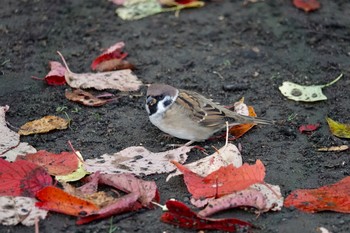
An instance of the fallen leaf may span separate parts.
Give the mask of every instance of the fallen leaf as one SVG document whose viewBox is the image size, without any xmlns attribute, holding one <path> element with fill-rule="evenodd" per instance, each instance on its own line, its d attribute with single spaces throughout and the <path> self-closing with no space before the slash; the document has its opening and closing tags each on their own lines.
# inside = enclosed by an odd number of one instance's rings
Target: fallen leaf
<svg viewBox="0 0 350 233">
<path fill-rule="evenodd" d="M 215 219 L 202 217 L 194 212 L 184 204 L 177 201 L 170 200 L 166 202 L 166 206 L 169 211 L 162 214 L 161 219 L 163 222 L 178 226 L 178 227 L 199 230 L 220 230 L 228 232 L 235 232 L 240 229 L 244 228 L 248 229 L 252 226 L 250 223 L 237 219 L 232 218 L 228 219 Z"/>
<path fill-rule="evenodd" d="M 302 133 L 309 133 L 316 130 L 320 127 L 320 125 L 318 122 L 317 124 L 313 124 L 301 125 L 299 128 L 299 132 Z"/>
<path fill-rule="evenodd" d="M 334 151 L 341 152 L 339 151 L 344 151 L 349 149 L 349 146 L 345 145 L 340 145 L 342 146 L 335 146 L 327 147 L 323 147 L 316 150 L 318 151 L 327 152 Z"/>
<path fill-rule="evenodd" d="M 43 189 L 42 189 L 36 193 L 36 198 L 41 201 L 36 203 L 36 206 L 43 209 L 57 212 L 69 215 L 76 216 L 84 216 L 89 215 L 95 212 L 100 209 L 96 205 L 88 201 L 74 196 L 67 193 L 60 189 L 53 186 L 49 186 Z"/>
<path fill-rule="evenodd" d="M 229 194 L 235 191 L 239 191 L 244 189 L 255 183 L 262 183 L 264 179 L 265 175 L 265 168 L 261 161 L 257 160 L 255 165 L 244 164 L 238 168 L 235 167 L 231 164 L 225 167 L 222 167 L 206 176 L 207 177 L 202 177 L 188 169 L 184 166 L 174 161 L 173 162 L 177 167 L 184 175 L 184 179 L 188 189 L 195 199 L 210 197 L 220 197 L 224 195 Z"/>
<path fill-rule="evenodd" d="M 144 174 L 142 175 L 158 174 L 170 172 L 176 169 L 176 167 L 168 161 L 174 160 L 180 163 L 184 163 L 188 157 L 187 153 L 191 150 L 192 147 L 185 146 L 181 147 L 171 150 L 163 152 L 155 153 L 151 152 L 145 148 L 140 146 L 133 146 L 111 155 L 107 154 L 102 155 L 101 158 L 94 159 L 90 159 L 86 160 L 84 165 L 87 171 L 92 172 L 100 171 L 103 173 L 113 174 L 114 173 L 120 173 L 124 172 L 131 173 L 138 175 Z"/>
<path fill-rule="evenodd" d="M 212 172 L 213 172 L 221 167 L 226 166 L 232 164 L 236 167 L 242 166 L 242 157 L 240 152 L 236 146 L 228 142 L 227 144 L 211 155 L 203 158 L 192 163 L 183 165 L 188 169 L 202 177 L 206 176 Z M 176 172 L 168 175 L 166 181 L 169 181 L 171 178 L 181 174 L 180 170 L 176 170 Z"/>
<path fill-rule="evenodd" d="M 21 125 L 19 132 L 17 132 L 21 135 L 28 135 L 33 134 L 44 133 L 57 129 L 61 130 L 62 129 L 67 129 L 68 125 L 69 125 L 69 121 L 60 117 L 54 116 L 46 116 L 40 119 L 28 122 L 22 126 Z"/>
<path fill-rule="evenodd" d="M 138 79 L 136 75 L 132 74 L 132 71 L 129 69 L 115 71 L 99 73 L 80 73 L 82 74 L 73 73 L 69 68 L 64 58 L 60 52 L 57 52 L 61 58 L 67 70 L 65 74 L 65 77 L 67 84 L 73 88 L 82 88 L 80 89 L 94 88 L 98 90 L 109 89 L 116 89 L 122 91 L 137 91 L 142 86 L 142 82 Z"/>
<path fill-rule="evenodd" d="M 350 138 L 350 124 L 343 124 L 339 122 L 335 121 L 330 118 L 327 117 L 326 119 L 330 129 L 331 133 L 336 136 L 342 138 Z"/>
<path fill-rule="evenodd" d="M 294 207 L 302 211 L 312 213 L 323 211 L 332 211 L 346 213 L 350 213 L 350 176 L 348 176 L 336 183 L 335 184 L 323 186 L 317 189 L 301 189 L 293 191 L 285 200 L 284 205 L 286 207 Z"/>
<path fill-rule="evenodd" d="M 298 8 L 304 10 L 306 12 L 308 12 L 316 10 L 320 8 L 320 3 L 316 0 L 293 0 L 293 5 Z"/>
<path fill-rule="evenodd" d="M 96 97 L 90 93 L 82 90 L 80 89 L 76 89 L 72 91 L 68 90 L 65 91 L 65 97 L 69 100 L 76 102 L 77 102 L 86 106 L 90 106 L 94 107 L 101 106 L 107 103 L 108 101 L 109 100 L 101 99 Z"/>
<path fill-rule="evenodd" d="M 45 169 L 31 162 L 22 160 L 16 161 L 12 163 L 9 162 L 0 158 L 0 196 L 17 196 L 34 197 L 36 192 L 47 186 L 52 185 L 52 179 L 50 175 L 45 171 Z"/>
<path fill-rule="evenodd" d="M 5 225 L 17 225 L 19 222 L 26 226 L 34 226 L 36 219 L 45 219 L 47 214 L 47 210 L 42 210 L 36 207 L 35 206 L 36 199 L 27 197 L 0 196 L 0 224 Z"/>
<path fill-rule="evenodd" d="M 18 157 L 17 160 L 24 160 L 29 161 L 38 165 L 46 169 L 49 174 L 54 176 L 59 175 L 66 175 L 71 173 L 78 169 L 79 160 L 75 154 L 74 152 L 61 152 L 60 154 L 56 154 L 48 152 L 44 150 L 40 150 L 40 151 L 22 156 Z"/>
<path fill-rule="evenodd" d="M 158 192 L 156 184 L 154 181 L 145 181 L 137 178 L 131 174 L 98 174 L 98 183 L 114 187 L 115 188 L 126 193 L 134 193 L 138 195 L 138 199 L 142 205 L 146 207 L 150 205 L 151 201 L 156 200 L 154 201 L 159 201 Z M 89 177 L 87 179 L 88 181 L 93 178 Z"/>
<path fill-rule="evenodd" d="M 259 213 L 266 212 L 271 210 L 275 211 L 279 211 L 283 206 L 283 198 L 280 191 L 280 187 L 275 185 L 265 184 L 252 184 L 249 188 L 226 195 L 216 199 L 212 199 L 208 200 L 208 205 L 202 210 L 198 214 L 206 217 L 221 211 L 238 207 L 253 207 L 257 209 Z"/>
<path fill-rule="evenodd" d="M 123 3 L 123 7 L 121 7 L 117 8 L 116 13 L 121 19 L 126 20 L 136 20 L 156 14 L 161 13 L 163 10 L 160 3 L 156 0 L 146 0 L 148 1 L 142 0 L 144 1 L 136 0 L 125 0 Z"/>
<path fill-rule="evenodd" d="M 73 172 L 65 175 L 57 175 L 55 176 L 56 180 L 60 181 L 61 182 L 68 182 L 77 181 L 79 180 L 88 174 L 90 173 L 84 169 L 83 158 L 80 152 L 76 151 L 75 154 L 76 158 L 78 158 L 78 165 L 77 169 Z"/>
<path fill-rule="evenodd" d="M 289 99 L 297 101 L 312 102 L 324 100 L 328 99 L 327 98 L 322 92 L 322 88 L 327 87 L 333 84 L 339 80 L 343 75 L 344 74 L 340 74 L 336 79 L 329 83 L 324 85 L 318 85 L 304 86 L 300 85 L 290 82 L 283 82 L 283 85 L 279 87 L 279 89 L 283 95 L 287 97 Z"/>
<path fill-rule="evenodd" d="M 123 60 L 128 54 L 122 51 L 123 47 L 125 46 L 124 42 L 118 42 L 109 48 L 96 58 L 92 63 L 91 68 L 92 70 L 96 70 L 101 72 L 108 71 L 124 69 L 134 69 L 134 66 L 130 63 L 126 61 Z"/>
<path fill-rule="evenodd" d="M 241 125 L 236 125 L 232 126 L 229 130 L 230 134 L 234 136 L 235 139 L 239 138 L 245 134 L 247 132 L 253 127 L 256 125 L 254 124 L 239 124 Z M 253 107 L 252 106 L 248 106 L 248 111 L 249 111 L 248 115 L 253 117 L 257 117 L 257 114 L 255 112 Z"/>
<path fill-rule="evenodd" d="M 66 68 L 60 63 L 56 61 L 50 61 L 49 64 L 50 69 L 51 69 L 44 79 L 48 85 L 53 85 L 57 86 L 58 85 L 62 85 L 66 84 L 65 76 Z"/>
<path fill-rule="evenodd" d="M 22 156 L 27 154 L 30 153 L 36 153 L 37 151 L 35 148 L 27 143 L 23 142 L 22 142 L 12 149 L 3 154 L 2 154 L 1 158 L 2 157 L 7 161 L 11 162 L 15 161 L 18 156 Z"/>
<path fill-rule="evenodd" d="M 20 143 L 19 134 L 9 129 L 6 122 L 5 117 L 6 112 L 9 110 L 9 106 L 5 105 L 7 106 L 1 106 L 0 109 L 0 155 L 1 155 L 15 147 Z"/>
<path fill-rule="evenodd" d="M 130 193 L 126 195 L 119 198 L 115 201 L 115 203 L 109 205 L 97 211 L 93 214 L 85 217 L 81 217 L 76 223 L 79 225 L 88 223 L 95 220 L 100 219 L 107 218 L 121 213 L 134 211 L 142 208 L 142 206 L 137 200 L 139 196 L 135 193 Z"/>
</svg>

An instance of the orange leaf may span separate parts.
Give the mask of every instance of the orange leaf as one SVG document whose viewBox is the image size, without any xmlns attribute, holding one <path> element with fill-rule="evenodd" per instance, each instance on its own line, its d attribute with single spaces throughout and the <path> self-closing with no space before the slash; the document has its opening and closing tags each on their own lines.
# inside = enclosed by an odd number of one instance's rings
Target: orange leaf
<svg viewBox="0 0 350 233">
<path fill-rule="evenodd" d="M 248 187 L 253 184 L 258 183 L 262 183 L 264 179 L 265 175 L 265 168 L 263 164 L 260 160 L 257 160 L 255 165 L 244 164 L 238 168 L 235 167 L 231 164 L 225 167 L 222 167 L 205 177 L 200 176 L 179 163 L 178 162 L 172 161 L 177 167 L 184 175 L 184 179 L 188 189 L 195 199 L 218 196 L 219 197 L 233 192 L 242 190 Z"/>
<path fill-rule="evenodd" d="M 301 189 L 293 191 L 285 200 L 284 207 L 294 207 L 302 211 L 312 213 L 322 211 L 333 211 L 345 213 L 350 213 L 350 176 L 349 176 L 334 184 L 326 186 L 323 186 L 317 189 Z"/>
<path fill-rule="evenodd" d="M 69 215 L 78 216 L 84 216 L 89 215 L 99 210 L 99 208 L 93 203 L 69 194 L 60 189 L 53 186 L 49 186 L 36 193 L 36 198 L 42 202 L 36 202 L 36 206 L 47 210 L 54 211 L 65 214 Z"/>
<path fill-rule="evenodd" d="M 320 3 L 316 0 L 293 0 L 293 2 L 294 6 L 305 11 L 306 12 L 308 12 L 316 10 L 320 8 Z"/>
<path fill-rule="evenodd" d="M 229 130 L 229 133 L 234 136 L 235 140 L 236 139 L 242 136 L 254 126 L 256 124 L 239 124 L 241 125 L 236 125 L 232 126 Z M 248 106 L 249 116 L 256 117 L 257 117 L 257 114 L 255 112 L 253 107 L 252 106 Z"/>
</svg>

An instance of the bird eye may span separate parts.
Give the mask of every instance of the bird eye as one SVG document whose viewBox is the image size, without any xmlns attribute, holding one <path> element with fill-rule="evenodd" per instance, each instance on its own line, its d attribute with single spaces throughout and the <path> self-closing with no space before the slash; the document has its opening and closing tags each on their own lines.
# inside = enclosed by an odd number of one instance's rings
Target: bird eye
<svg viewBox="0 0 350 233">
<path fill-rule="evenodd" d="M 159 101 L 151 96 L 148 96 L 146 102 L 147 105 L 151 106 L 157 103 Z"/>
</svg>

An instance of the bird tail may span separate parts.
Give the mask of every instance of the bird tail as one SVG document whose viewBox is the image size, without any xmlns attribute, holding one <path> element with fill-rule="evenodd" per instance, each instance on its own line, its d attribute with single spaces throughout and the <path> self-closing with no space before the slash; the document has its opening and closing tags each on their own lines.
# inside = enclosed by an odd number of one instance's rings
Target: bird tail
<svg viewBox="0 0 350 233">
<path fill-rule="evenodd" d="M 237 114 L 238 115 L 235 115 L 234 119 L 241 124 L 251 123 L 256 124 L 261 124 L 268 125 L 275 124 L 275 121 L 271 120 L 268 120 L 260 118 L 248 116 L 241 115 Z"/>
</svg>

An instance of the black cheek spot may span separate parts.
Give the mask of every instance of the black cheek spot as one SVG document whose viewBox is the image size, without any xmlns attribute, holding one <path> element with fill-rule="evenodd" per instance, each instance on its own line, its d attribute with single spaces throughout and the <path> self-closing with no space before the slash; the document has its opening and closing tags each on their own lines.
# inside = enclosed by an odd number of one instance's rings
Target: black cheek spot
<svg viewBox="0 0 350 233">
<path fill-rule="evenodd" d="M 149 115 L 154 115 L 152 114 L 156 113 L 157 109 L 157 104 L 150 105 L 149 103 L 148 107 L 149 111 Z"/>
<path fill-rule="evenodd" d="M 167 100 L 163 103 L 164 107 L 165 107 L 169 106 L 172 102 L 172 100 L 170 99 L 168 100 Z"/>
</svg>

